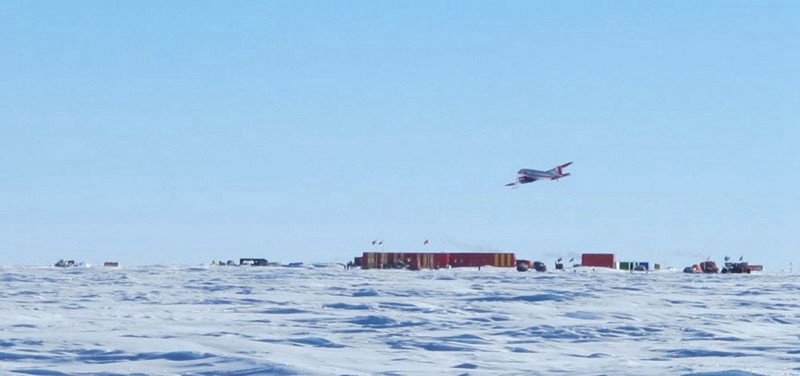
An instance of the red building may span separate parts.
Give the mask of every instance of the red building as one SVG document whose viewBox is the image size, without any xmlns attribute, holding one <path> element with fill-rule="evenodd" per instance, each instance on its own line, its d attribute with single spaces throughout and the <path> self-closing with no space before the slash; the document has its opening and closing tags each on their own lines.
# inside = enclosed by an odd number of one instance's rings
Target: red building
<svg viewBox="0 0 800 376">
<path fill-rule="evenodd" d="M 422 253 L 364 252 L 361 259 L 361 265 L 362 269 L 373 269 L 394 268 L 400 266 L 415 269 L 430 269 L 443 268 L 450 264 L 449 258 L 451 254 L 445 253 Z"/>
<path fill-rule="evenodd" d="M 584 253 L 582 256 L 581 266 L 588 267 L 600 267 L 616 269 L 616 258 L 615 254 Z"/>
<path fill-rule="evenodd" d="M 477 267 L 484 266 L 507 267 L 516 267 L 516 259 L 514 253 L 451 253 L 450 255 L 451 267 Z"/>
</svg>

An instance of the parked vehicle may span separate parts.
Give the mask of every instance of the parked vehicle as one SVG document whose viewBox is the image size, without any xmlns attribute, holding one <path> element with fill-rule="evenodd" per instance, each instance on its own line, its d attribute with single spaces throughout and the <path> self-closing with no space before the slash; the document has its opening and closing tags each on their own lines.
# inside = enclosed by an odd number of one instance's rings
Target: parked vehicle
<svg viewBox="0 0 800 376">
<path fill-rule="evenodd" d="M 53 266 L 58 267 L 73 267 L 77 266 L 76 262 L 73 260 L 65 260 L 61 259 Z"/>
<path fill-rule="evenodd" d="M 751 274 L 751 269 L 747 262 L 726 262 L 721 272 L 721 273 L 726 274 Z"/>
<path fill-rule="evenodd" d="M 719 269 L 714 261 L 705 261 L 698 264 L 695 264 L 687 267 L 682 270 L 686 273 L 718 273 Z"/>
</svg>

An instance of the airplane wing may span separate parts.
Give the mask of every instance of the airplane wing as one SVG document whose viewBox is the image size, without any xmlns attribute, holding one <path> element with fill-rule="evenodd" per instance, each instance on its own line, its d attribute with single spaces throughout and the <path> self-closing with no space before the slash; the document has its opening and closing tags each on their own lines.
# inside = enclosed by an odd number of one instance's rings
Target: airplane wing
<svg viewBox="0 0 800 376">
<path fill-rule="evenodd" d="M 517 180 L 513 182 L 506 184 L 506 186 L 510 186 L 515 188 L 519 186 L 520 184 L 524 184 L 533 182 L 540 179 L 538 179 L 526 176 L 519 176 Z"/>
</svg>

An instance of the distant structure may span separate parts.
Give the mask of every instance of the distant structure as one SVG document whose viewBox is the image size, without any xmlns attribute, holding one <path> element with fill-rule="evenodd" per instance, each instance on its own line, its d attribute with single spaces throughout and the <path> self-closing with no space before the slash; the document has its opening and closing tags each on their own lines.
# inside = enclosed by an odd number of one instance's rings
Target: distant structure
<svg viewBox="0 0 800 376">
<path fill-rule="evenodd" d="M 660 270 L 661 266 L 660 264 L 656 263 L 651 266 L 650 262 L 646 262 L 638 261 L 640 262 L 626 261 L 620 261 L 617 267 L 621 270 L 636 271 L 641 271 Z"/>
<path fill-rule="evenodd" d="M 583 253 L 581 259 L 581 266 L 586 267 L 599 267 L 615 269 L 617 265 L 616 259 L 616 255 L 612 253 Z"/>
<path fill-rule="evenodd" d="M 441 253 L 415 252 L 363 252 L 361 260 L 354 260 L 354 264 L 360 264 L 362 269 L 435 269 L 451 267 L 479 267 L 483 266 L 506 267 L 516 267 L 516 257 L 514 253 Z"/>
<path fill-rule="evenodd" d="M 266 259 L 262 258 L 240 258 L 239 263 L 239 265 L 260 266 L 268 266 L 270 265 L 268 261 Z"/>
</svg>

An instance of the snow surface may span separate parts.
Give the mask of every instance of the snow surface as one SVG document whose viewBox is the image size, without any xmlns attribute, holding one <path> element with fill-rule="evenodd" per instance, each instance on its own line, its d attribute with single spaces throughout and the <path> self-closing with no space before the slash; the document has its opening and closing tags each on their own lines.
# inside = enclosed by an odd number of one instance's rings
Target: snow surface
<svg viewBox="0 0 800 376">
<path fill-rule="evenodd" d="M 415 271 L 387 270 L 345 270 L 339 266 L 308 268 L 258 267 L 181 267 L 159 266 L 122 268 L 35 268 L 7 267 L 0 270 L 0 374 L 61 375 L 65 374 L 304 375 L 564 374 L 653 375 L 800 375 L 800 281 L 797 275 L 774 274 L 746 275 L 695 275 L 672 272 L 634 273 L 586 270 L 540 273 L 495 268 Z"/>
</svg>

